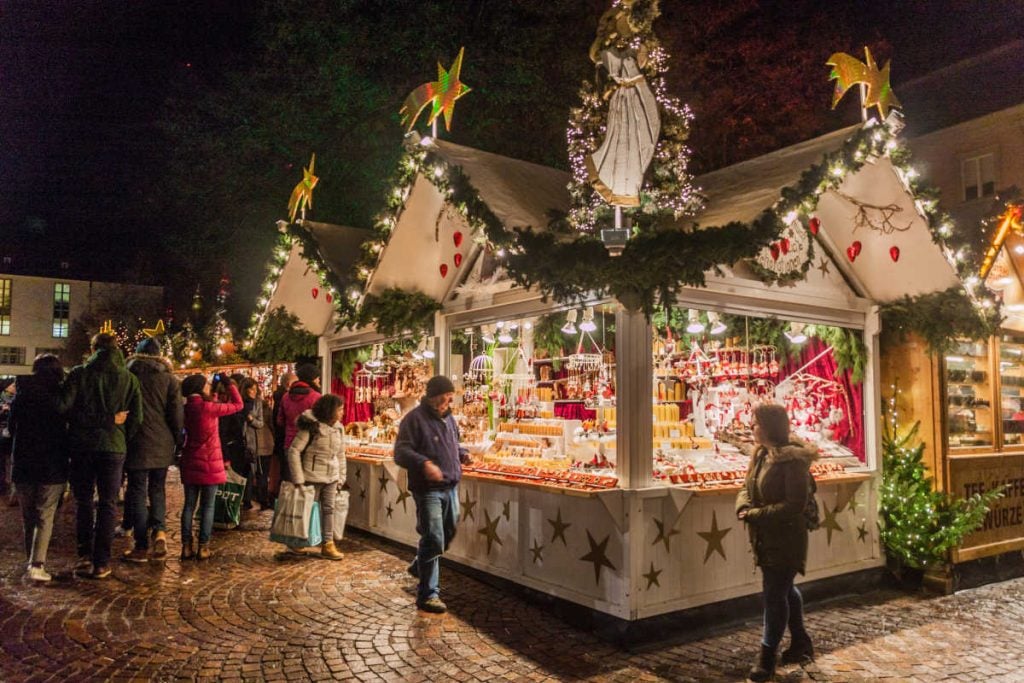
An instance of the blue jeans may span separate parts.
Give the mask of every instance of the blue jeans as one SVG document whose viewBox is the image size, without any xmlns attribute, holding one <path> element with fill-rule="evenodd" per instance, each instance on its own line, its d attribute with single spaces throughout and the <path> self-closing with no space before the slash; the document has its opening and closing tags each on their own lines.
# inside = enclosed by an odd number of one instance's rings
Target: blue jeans
<svg viewBox="0 0 1024 683">
<path fill-rule="evenodd" d="M 200 506 L 200 520 L 199 543 L 204 544 L 208 543 L 212 533 L 214 514 L 214 507 L 218 485 L 200 485 L 184 484 L 185 496 L 183 509 L 181 515 L 181 540 L 183 547 L 190 543 L 192 538 L 192 528 L 197 502 Z"/>
<path fill-rule="evenodd" d="M 148 549 L 150 531 L 165 531 L 166 499 L 165 487 L 167 468 L 155 468 L 152 469 L 128 470 L 128 483 L 125 503 L 126 517 L 133 530 L 135 548 L 143 550 Z M 147 509 L 147 495 L 149 505 Z"/>
<path fill-rule="evenodd" d="M 439 562 L 441 554 L 448 548 L 455 535 L 459 512 L 458 486 L 442 490 L 432 490 L 422 493 L 413 493 L 417 515 L 417 531 L 420 535 L 416 560 L 419 578 L 417 597 L 419 603 L 439 596 Z"/>
<path fill-rule="evenodd" d="M 763 646 L 774 649 L 778 647 L 788 626 L 792 637 L 797 640 L 806 637 L 803 619 L 803 603 L 801 594 L 794 584 L 796 570 L 782 568 L 762 567 L 763 581 L 764 616 Z"/>
<path fill-rule="evenodd" d="M 76 503 L 77 550 L 79 557 L 90 557 L 95 567 L 105 567 L 109 565 L 117 513 L 117 497 L 121 482 L 125 454 L 104 452 L 80 452 L 72 456 L 70 466 L 70 480 Z M 94 506 L 94 493 L 98 495 L 98 505 Z"/>
</svg>

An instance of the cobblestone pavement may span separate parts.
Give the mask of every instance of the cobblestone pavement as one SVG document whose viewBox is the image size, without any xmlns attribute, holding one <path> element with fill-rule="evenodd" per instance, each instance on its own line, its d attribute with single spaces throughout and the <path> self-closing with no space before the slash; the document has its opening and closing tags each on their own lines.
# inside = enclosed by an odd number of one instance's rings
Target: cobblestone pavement
<svg viewBox="0 0 1024 683">
<path fill-rule="evenodd" d="M 60 510 L 48 565 L 57 580 L 42 587 L 26 580 L 20 549 L 20 512 L 15 508 L 0 507 L 0 681 L 157 680 L 437 680 L 740 681 L 759 642 L 759 625 L 754 621 L 733 625 L 685 642 L 678 639 L 626 650 L 571 627 L 532 604 L 446 568 L 441 584 L 451 612 L 440 616 L 420 614 L 414 607 L 414 581 L 404 572 L 409 552 L 368 536 L 354 535 L 343 543 L 344 561 L 274 560 L 275 546 L 268 541 L 269 513 L 246 513 L 241 530 L 217 532 L 212 545 L 217 555 L 206 563 L 179 563 L 177 530 L 171 532 L 168 561 L 143 565 L 116 564 L 112 579 L 99 582 L 73 578 L 72 503 Z M 1020 637 L 1024 614 L 1024 580 L 1014 580 L 945 597 L 930 597 L 883 590 L 811 606 L 807 622 L 820 654 L 814 665 L 781 669 L 777 681 L 958 680 L 1024 681 L 1024 646 Z M 181 487 L 170 485 L 170 528 L 176 527 Z M 125 550 L 129 542 L 119 539 L 114 552 Z"/>
</svg>

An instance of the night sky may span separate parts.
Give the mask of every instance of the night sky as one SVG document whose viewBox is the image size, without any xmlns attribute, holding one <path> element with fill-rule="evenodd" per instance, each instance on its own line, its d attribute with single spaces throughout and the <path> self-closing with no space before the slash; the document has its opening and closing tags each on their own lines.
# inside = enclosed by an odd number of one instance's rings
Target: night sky
<svg viewBox="0 0 1024 683">
<path fill-rule="evenodd" d="M 201 70 L 208 80 L 236 63 L 243 63 L 259 39 L 257 2 L 194 1 L 4 0 L 0 12 L 0 252 L 77 253 L 76 266 L 85 271 L 91 265 L 108 273 L 110 279 L 147 279 L 160 283 L 173 279 L 160 269 L 158 255 L 144 253 L 151 243 L 144 235 L 174 221 L 172 217 L 153 215 L 143 203 L 147 193 L 159 188 L 163 152 L 154 125 L 172 83 L 187 69 Z M 852 31 L 866 42 L 888 40 L 896 58 L 892 77 L 898 95 L 899 82 L 1017 37 L 1024 22 L 1024 2 L 1003 0 L 928 0 L 889 2 L 854 0 L 823 5 L 856 5 L 859 24 Z M 103 259 L 112 240 L 120 246 L 116 264 Z M 484 1 L 450 3 L 456 11 L 471 11 Z M 396 109 L 405 93 L 395 92 Z M 574 53 L 564 59 L 586 59 Z M 663 0 L 663 6 L 684 0 Z"/>
</svg>

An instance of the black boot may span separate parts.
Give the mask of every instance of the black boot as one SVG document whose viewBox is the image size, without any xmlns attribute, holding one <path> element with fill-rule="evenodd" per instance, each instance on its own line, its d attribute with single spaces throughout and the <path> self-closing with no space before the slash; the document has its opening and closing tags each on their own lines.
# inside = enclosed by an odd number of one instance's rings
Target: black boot
<svg viewBox="0 0 1024 683">
<path fill-rule="evenodd" d="M 793 636 L 789 647 L 782 652 L 780 660 L 781 664 L 804 663 L 814 660 L 814 653 L 812 641 L 805 632 L 804 634 Z"/>
<path fill-rule="evenodd" d="M 770 648 L 762 645 L 757 662 L 748 674 L 748 678 L 752 681 L 759 682 L 765 682 L 770 680 L 774 676 L 776 661 L 776 652 L 774 648 Z"/>
</svg>

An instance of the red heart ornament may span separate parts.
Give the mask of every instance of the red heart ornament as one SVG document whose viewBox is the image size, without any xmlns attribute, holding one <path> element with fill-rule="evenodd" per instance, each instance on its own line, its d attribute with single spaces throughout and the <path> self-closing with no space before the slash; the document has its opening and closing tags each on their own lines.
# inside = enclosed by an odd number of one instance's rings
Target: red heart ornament
<svg viewBox="0 0 1024 683">
<path fill-rule="evenodd" d="M 455 267 L 459 267 L 461 264 L 463 259 L 462 254 L 458 252 L 454 254 L 454 263 Z"/>
<path fill-rule="evenodd" d="M 463 235 L 460 230 L 453 233 L 453 240 L 455 248 L 457 249 L 460 247 L 463 240 Z"/>
<path fill-rule="evenodd" d="M 859 241 L 854 241 L 851 245 L 855 252 L 855 256 L 859 256 L 861 252 L 862 248 L 862 243 Z"/>
<path fill-rule="evenodd" d="M 443 263 L 442 265 L 441 263 L 439 270 L 440 270 L 440 274 L 442 278 L 446 277 L 446 276 L 448 272 L 448 265 Z"/>
<path fill-rule="evenodd" d="M 788 254 L 790 247 L 790 240 L 787 238 L 783 238 L 779 244 L 782 255 Z"/>
<path fill-rule="evenodd" d="M 319 293 L 319 289 L 316 287 L 311 288 L 311 292 L 313 299 L 317 299 Z"/>
<path fill-rule="evenodd" d="M 820 219 L 817 217 L 813 217 L 809 220 L 808 227 L 812 235 L 817 235 L 820 229 Z"/>
<path fill-rule="evenodd" d="M 780 253 L 780 247 L 774 243 L 769 246 L 771 256 L 773 261 L 777 261 L 779 257 Z"/>
<path fill-rule="evenodd" d="M 328 292 L 325 296 L 327 303 L 332 303 L 333 301 L 333 296 L 329 293 Z"/>
<path fill-rule="evenodd" d="M 900 255 L 900 250 L 898 246 L 892 246 L 889 251 L 890 256 L 893 262 L 898 262 Z"/>
</svg>

